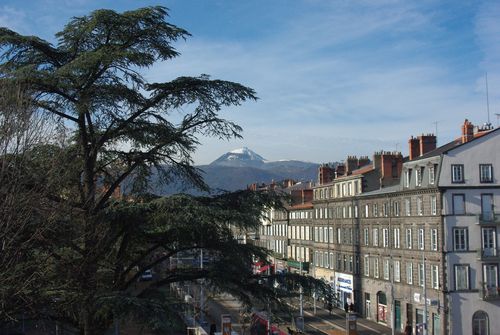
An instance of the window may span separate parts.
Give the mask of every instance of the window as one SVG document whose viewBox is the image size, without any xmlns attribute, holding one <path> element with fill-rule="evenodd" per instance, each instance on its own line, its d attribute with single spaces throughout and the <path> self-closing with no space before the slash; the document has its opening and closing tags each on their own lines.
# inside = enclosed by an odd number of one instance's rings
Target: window
<svg viewBox="0 0 500 335">
<path fill-rule="evenodd" d="M 367 204 L 365 204 L 365 217 L 368 218 L 369 216 L 369 205 Z"/>
<path fill-rule="evenodd" d="M 342 270 L 342 255 L 339 253 L 337 253 L 336 257 L 337 263 L 336 261 L 337 265 L 336 269 L 338 270 Z"/>
<path fill-rule="evenodd" d="M 389 259 L 384 259 L 383 270 L 383 277 L 385 280 L 389 280 L 390 273 L 389 269 L 390 265 L 389 263 Z"/>
<path fill-rule="evenodd" d="M 397 201 L 393 203 L 393 210 L 394 216 L 398 217 L 400 214 L 400 209 L 399 202 Z"/>
<path fill-rule="evenodd" d="M 329 266 L 330 264 L 330 269 L 333 269 L 334 267 L 334 254 L 332 253 L 330 253 L 329 258 L 330 256 Z"/>
<path fill-rule="evenodd" d="M 480 182 L 483 183 L 492 183 L 493 181 L 493 169 L 491 164 L 481 164 L 479 165 L 480 173 Z"/>
<path fill-rule="evenodd" d="M 383 247 L 388 247 L 389 245 L 389 232 L 387 228 L 384 228 L 382 232 L 383 232 Z"/>
<path fill-rule="evenodd" d="M 490 257 L 496 257 L 497 255 L 496 244 L 496 229 L 492 227 L 486 227 L 488 228 L 483 228 L 481 229 L 482 233 L 482 252 L 483 256 Z"/>
<path fill-rule="evenodd" d="M 412 230 L 411 228 L 407 228 L 406 231 L 406 248 L 408 249 L 412 249 Z"/>
<path fill-rule="evenodd" d="M 365 276 L 369 276 L 370 275 L 369 256 L 365 255 L 364 258 L 364 274 Z"/>
<path fill-rule="evenodd" d="M 333 229 L 331 226 L 329 229 L 329 240 L 332 244 L 334 241 L 334 234 Z"/>
<path fill-rule="evenodd" d="M 386 217 L 389 215 L 389 203 L 385 202 L 383 205 L 383 216 Z"/>
<path fill-rule="evenodd" d="M 438 250 L 438 242 L 437 229 L 431 229 L 431 250 L 436 251 Z"/>
<path fill-rule="evenodd" d="M 468 250 L 468 229 L 466 228 L 454 228 L 453 231 L 453 241 L 454 251 L 464 251 Z"/>
<path fill-rule="evenodd" d="M 425 274 L 425 268 L 424 264 L 420 263 L 418 265 L 418 285 L 422 287 L 424 286 Z"/>
<path fill-rule="evenodd" d="M 394 248 L 400 248 L 400 228 L 394 228 Z"/>
<path fill-rule="evenodd" d="M 364 245 L 367 246 L 369 245 L 369 230 L 368 228 L 364 228 Z"/>
<path fill-rule="evenodd" d="M 463 183 L 464 181 L 464 166 L 460 164 L 453 164 L 451 165 L 452 173 L 452 183 Z"/>
<path fill-rule="evenodd" d="M 424 228 L 420 228 L 418 231 L 418 249 L 423 250 L 424 250 L 424 238 L 425 240 L 424 233 Z"/>
<path fill-rule="evenodd" d="M 411 263 L 407 263 L 406 266 L 406 276 L 407 284 L 413 284 L 413 264 Z"/>
<path fill-rule="evenodd" d="M 405 214 L 406 216 L 410 216 L 411 214 L 411 200 L 412 199 L 409 198 L 405 199 Z"/>
<path fill-rule="evenodd" d="M 431 211 L 431 215 L 436 215 L 437 213 L 437 197 L 435 196 L 431 196 L 430 199 Z"/>
<path fill-rule="evenodd" d="M 423 214 L 423 201 L 422 197 L 417 197 L 417 215 L 422 216 Z"/>
<path fill-rule="evenodd" d="M 465 213 L 465 195 L 463 194 L 453 194 L 452 198 L 453 214 L 456 215 L 464 215 Z"/>
<path fill-rule="evenodd" d="M 400 282 L 401 280 L 400 265 L 400 261 L 394 261 L 394 281 L 396 282 Z"/>
<path fill-rule="evenodd" d="M 481 219 L 485 221 L 493 221 L 495 217 L 494 214 L 494 209 L 493 194 L 481 194 Z"/>
<path fill-rule="evenodd" d="M 327 268 L 329 267 L 329 261 L 328 252 L 324 252 L 324 256 L 323 254 L 324 260 L 324 267 Z"/>
<path fill-rule="evenodd" d="M 341 235 L 341 228 L 337 228 L 337 244 L 341 244 L 342 243 L 341 240 L 342 236 Z"/>
<path fill-rule="evenodd" d="M 434 166 L 430 166 L 428 170 L 429 180 L 429 184 L 433 185 L 435 182 L 435 170 Z"/>
<path fill-rule="evenodd" d="M 439 289 L 439 267 L 436 265 L 432 265 L 431 268 L 431 284 L 433 289 Z"/>
<path fill-rule="evenodd" d="M 483 267 L 483 279 L 485 294 L 486 297 L 497 297 L 498 295 L 498 266 L 495 264 L 485 264 Z"/>
<path fill-rule="evenodd" d="M 374 258 L 374 277 L 378 278 L 379 276 L 379 260 L 378 258 Z"/>
<path fill-rule="evenodd" d="M 459 265 L 455 265 L 455 290 L 468 290 L 469 288 L 469 265 L 465 265 L 461 264 Z"/>
<path fill-rule="evenodd" d="M 378 246 L 378 228 L 373 228 L 373 232 L 372 230 L 373 236 L 373 246 Z"/>
<path fill-rule="evenodd" d="M 422 185 L 422 181 L 423 167 L 417 167 L 415 168 L 416 180 L 416 186 L 420 186 Z"/>
<path fill-rule="evenodd" d="M 406 187 L 410 187 L 411 175 L 411 169 L 409 169 L 404 172 L 404 186 Z"/>
<path fill-rule="evenodd" d="M 472 334 L 485 335 L 490 335 L 490 331 L 489 320 L 488 314 L 483 311 L 477 311 L 473 314 L 472 323 Z"/>
<path fill-rule="evenodd" d="M 373 204 L 372 207 L 373 216 L 376 217 L 378 216 L 378 204 Z"/>
</svg>

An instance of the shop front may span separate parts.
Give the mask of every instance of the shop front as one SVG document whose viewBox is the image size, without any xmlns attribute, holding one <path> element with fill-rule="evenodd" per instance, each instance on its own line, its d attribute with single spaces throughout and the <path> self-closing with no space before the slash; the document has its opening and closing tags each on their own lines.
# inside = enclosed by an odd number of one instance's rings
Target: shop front
<svg viewBox="0 0 500 335">
<path fill-rule="evenodd" d="M 335 273 L 335 287 L 336 291 L 337 303 L 338 307 L 344 309 L 346 304 L 349 305 L 354 302 L 353 289 L 353 276 L 349 274 L 339 273 Z"/>
</svg>

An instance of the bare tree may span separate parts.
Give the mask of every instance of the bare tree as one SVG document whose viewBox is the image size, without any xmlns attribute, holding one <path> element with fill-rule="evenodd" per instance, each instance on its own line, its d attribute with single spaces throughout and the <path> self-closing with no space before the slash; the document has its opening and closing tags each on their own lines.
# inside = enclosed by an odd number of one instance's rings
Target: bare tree
<svg viewBox="0 0 500 335">
<path fill-rule="evenodd" d="M 50 211 L 53 206 L 46 206 L 44 194 L 51 185 L 47 179 L 42 183 L 38 182 L 44 179 L 39 170 L 34 169 L 33 160 L 37 150 L 55 140 L 56 129 L 47 122 L 47 117 L 37 113 L 30 103 L 27 92 L 19 85 L 13 83 L 4 85 L 0 89 L 0 274 L 0 294 L 2 306 L 0 306 L 0 319 L 14 319 L 21 313 L 37 308 L 35 302 L 40 283 L 39 278 L 44 263 L 33 254 L 34 247 L 41 243 L 50 230 Z M 53 156 L 47 158 L 46 168 L 43 174 L 50 175 L 50 161 L 57 158 Z"/>
</svg>

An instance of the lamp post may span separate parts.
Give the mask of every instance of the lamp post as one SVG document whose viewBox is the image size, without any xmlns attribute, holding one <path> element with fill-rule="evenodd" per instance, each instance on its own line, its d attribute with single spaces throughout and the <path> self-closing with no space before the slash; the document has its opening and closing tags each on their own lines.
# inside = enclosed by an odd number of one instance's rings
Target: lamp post
<svg viewBox="0 0 500 335">
<path fill-rule="evenodd" d="M 203 279 L 201 279 L 200 284 L 200 323 L 201 327 L 203 327 L 204 321 L 204 309 L 203 311 L 204 305 L 204 290 Z M 200 248 L 200 270 L 203 270 L 203 250 L 204 249 Z"/>
<path fill-rule="evenodd" d="M 424 306 L 424 312 L 423 319 L 424 317 L 423 324 L 423 335 L 427 335 L 428 334 L 427 329 L 427 318 L 428 312 L 427 307 L 426 280 L 426 275 L 425 258 L 425 254 L 423 251 L 422 256 L 423 278 L 423 286 Z"/>
<path fill-rule="evenodd" d="M 299 290 L 300 298 L 300 302 L 299 313 L 300 317 L 303 317 L 303 289 L 301 283 L 300 286 Z M 299 267 L 300 275 L 302 275 L 302 257 L 300 257 L 299 258 Z M 302 249 L 300 246 L 299 251 L 302 255 Z"/>
</svg>

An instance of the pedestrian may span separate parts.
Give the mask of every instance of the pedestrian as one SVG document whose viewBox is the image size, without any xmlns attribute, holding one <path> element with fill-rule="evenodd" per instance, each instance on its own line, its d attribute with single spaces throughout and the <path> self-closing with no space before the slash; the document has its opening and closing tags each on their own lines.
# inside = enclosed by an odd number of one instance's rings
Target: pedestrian
<svg viewBox="0 0 500 335">
<path fill-rule="evenodd" d="M 214 323 L 212 323 L 210 327 L 209 335 L 215 335 L 216 329 L 216 324 Z"/>
<path fill-rule="evenodd" d="M 344 309 L 347 314 L 349 311 L 349 305 L 347 301 L 344 303 Z"/>
<path fill-rule="evenodd" d="M 350 303 L 349 308 L 350 312 L 354 312 L 354 304 L 352 301 L 351 304 Z"/>
<path fill-rule="evenodd" d="M 333 302 L 329 301 L 327 307 L 330 315 L 331 315 L 333 306 L 332 307 L 332 303 Z"/>
<path fill-rule="evenodd" d="M 412 335 L 412 327 L 410 322 L 408 321 L 405 328 L 404 333 L 406 335 Z"/>
</svg>

